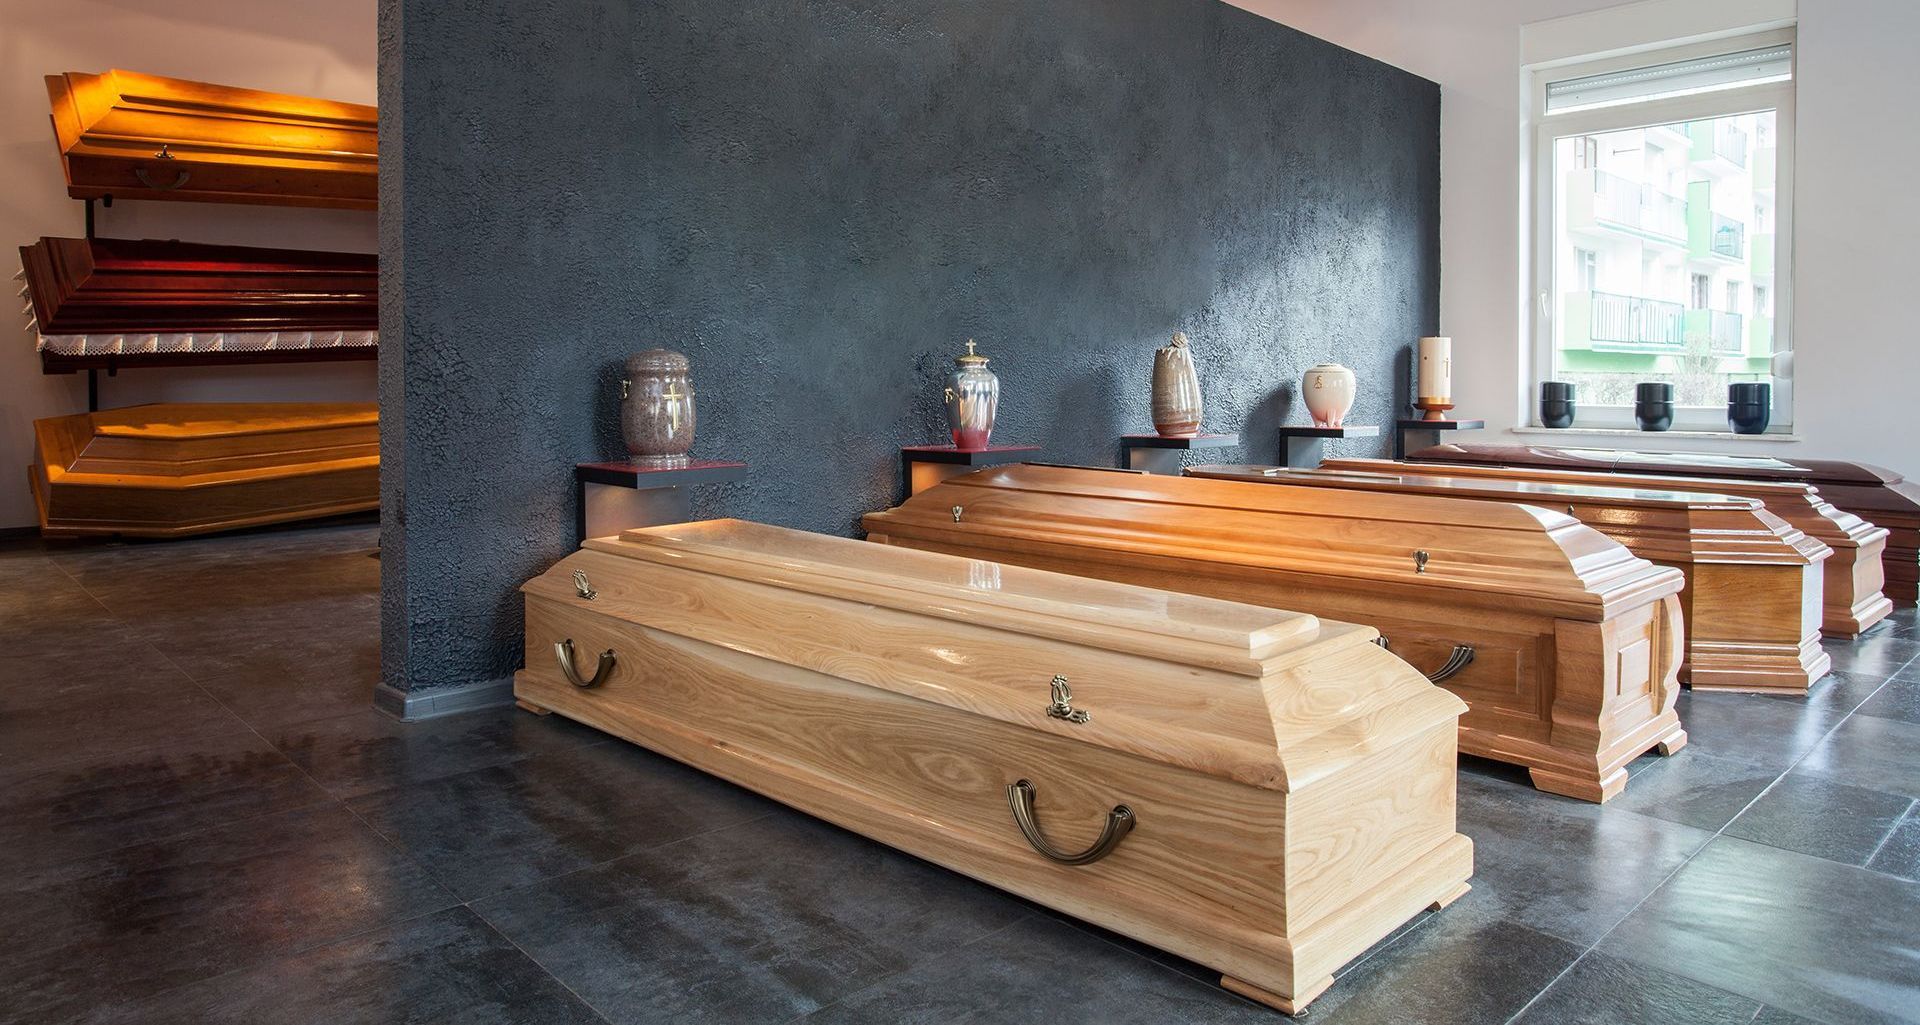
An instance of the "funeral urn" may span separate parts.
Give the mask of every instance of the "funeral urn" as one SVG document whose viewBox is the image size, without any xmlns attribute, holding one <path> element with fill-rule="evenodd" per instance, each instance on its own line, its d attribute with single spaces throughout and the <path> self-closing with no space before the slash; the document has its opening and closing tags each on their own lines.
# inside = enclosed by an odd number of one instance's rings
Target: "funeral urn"
<svg viewBox="0 0 1920 1025">
<path fill-rule="evenodd" d="M 1192 438 L 1198 433 L 1202 414 L 1202 401 L 1196 368 L 1186 334 L 1175 331 L 1169 344 L 1156 350 L 1151 383 L 1151 402 L 1153 425 L 1159 436 L 1177 438 Z"/>
<path fill-rule="evenodd" d="M 995 374 L 985 368 L 989 359 L 976 353 L 974 340 L 968 339 L 967 353 L 956 358 L 956 369 L 945 378 L 944 399 L 954 448 L 963 451 L 979 451 L 988 447 L 995 420 L 999 395 L 999 383 Z"/>
<path fill-rule="evenodd" d="M 624 441 L 633 463 L 650 469 L 686 468 L 695 430 L 695 397 L 685 355 L 658 347 L 633 355 L 626 361 L 626 376 L 622 381 L 622 431 Z"/>
</svg>

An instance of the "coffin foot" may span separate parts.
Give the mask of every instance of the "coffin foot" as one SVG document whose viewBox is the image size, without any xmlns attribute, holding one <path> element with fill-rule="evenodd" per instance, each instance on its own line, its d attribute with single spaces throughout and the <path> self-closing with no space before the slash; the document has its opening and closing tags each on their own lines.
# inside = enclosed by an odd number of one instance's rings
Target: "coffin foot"
<svg viewBox="0 0 1920 1025">
<path fill-rule="evenodd" d="M 1442 910 L 1462 897 L 1471 890 L 1471 886 L 1463 881 L 1455 888 L 1445 895 L 1437 899 L 1426 909 L 1432 911 Z"/>
<path fill-rule="evenodd" d="M 1603 776 L 1596 773 L 1590 776 L 1575 775 L 1530 767 L 1529 774 L 1533 785 L 1541 791 L 1596 803 L 1604 803 L 1622 792 L 1628 780 L 1628 774 L 1623 767 Z"/>
<path fill-rule="evenodd" d="M 1288 998 L 1230 976 L 1222 975 L 1221 986 L 1228 991 L 1291 1016 L 1302 1013 L 1307 1004 L 1330 988 L 1334 981 L 1331 975 L 1325 977 L 1301 988 L 1295 996 Z"/>
<path fill-rule="evenodd" d="M 551 714 L 551 710 L 535 704 L 522 698 L 516 698 L 515 702 L 516 706 L 525 711 L 541 716 L 546 716 Z"/>
<path fill-rule="evenodd" d="M 1670 756 L 1686 746 L 1688 737 L 1684 730 L 1676 730 L 1674 734 L 1656 743 L 1655 750 L 1662 756 Z"/>
</svg>

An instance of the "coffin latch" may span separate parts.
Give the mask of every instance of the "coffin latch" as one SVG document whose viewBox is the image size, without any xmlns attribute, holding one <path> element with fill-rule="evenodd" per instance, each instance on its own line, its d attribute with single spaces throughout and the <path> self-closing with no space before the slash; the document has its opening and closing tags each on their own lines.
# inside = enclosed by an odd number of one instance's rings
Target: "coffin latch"
<svg viewBox="0 0 1920 1025">
<path fill-rule="evenodd" d="M 1090 721 L 1090 715 L 1087 711 L 1074 709 L 1072 705 L 1072 693 L 1067 680 L 1063 675 L 1055 675 L 1050 682 L 1050 703 L 1046 709 L 1046 715 L 1078 725 Z"/>
<path fill-rule="evenodd" d="M 590 678 L 582 679 L 575 668 L 573 643 L 570 638 L 554 644 L 556 657 L 565 678 L 576 687 L 585 688 L 593 687 L 606 678 L 616 662 L 616 655 L 613 649 L 608 649 L 599 655 L 595 672 Z"/>
<path fill-rule="evenodd" d="M 1474 661 L 1475 649 L 1469 645 L 1454 645 L 1448 658 L 1439 669 L 1430 674 L 1423 674 L 1432 682 L 1438 684 L 1456 675 Z M 1383 635 L 1375 638 L 1374 643 L 1386 650 L 1391 650 L 1389 639 Z"/>
<path fill-rule="evenodd" d="M 572 573 L 572 578 L 578 597 L 584 600 L 594 600 L 597 596 L 597 591 L 590 586 L 589 580 L 585 572 L 577 570 Z"/>
<path fill-rule="evenodd" d="M 1109 812 L 1101 833 L 1087 849 L 1077 853 L 1058 851 L 1042 836 L 1034 811 L 1036 789 L 1029 780 L 1020 779 L 1008 787 L 1008 801 L 1017 826 L 1032 848 L 1044 857 L 1059 864 L 1073 866 L 1087 865 L 1100 860 L 1112 852 L 1131 830 L 1136 820 L 1133 812 L 1127 805 L 1117 805 Z"/>
</svg>

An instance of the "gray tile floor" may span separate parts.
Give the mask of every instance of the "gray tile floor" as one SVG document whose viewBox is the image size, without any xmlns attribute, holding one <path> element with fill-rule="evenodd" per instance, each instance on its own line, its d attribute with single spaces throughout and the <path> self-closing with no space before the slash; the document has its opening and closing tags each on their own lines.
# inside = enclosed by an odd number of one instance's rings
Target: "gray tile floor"
<svg viewBox="0 0 1920 1025">
<path fill-rule="evenodd" d="M 362 522 L 174 543 L 0 548 L 0 1022 L 311 1023 L 829 1022 L 1273 1023 L 1284 1019 L 1220 991 L 1201 968 L 1001 894 L 576 725 L 504 710 L 404 726 L 368 710 L 377 668 L 377 527 Z M 1855 645 L 1830 645 L 1839 671 L 1806 699 L 1702 693 L 1681 699 L 1692 744 L 1671 759 L 1642 758 L 1625 795 L 1604 808 L 1540 794 L 1510 767 L 1467 759 L 1460 775 L 1460 828 L 1477 842 L 1475 890 L 1445 912 L 1425 914 L 1352 965 L 1310 1012 L 1311 1022 L 1747 1023 L 1920 1021 L 1920 627 L 1911 608 Z"/>
</svg>

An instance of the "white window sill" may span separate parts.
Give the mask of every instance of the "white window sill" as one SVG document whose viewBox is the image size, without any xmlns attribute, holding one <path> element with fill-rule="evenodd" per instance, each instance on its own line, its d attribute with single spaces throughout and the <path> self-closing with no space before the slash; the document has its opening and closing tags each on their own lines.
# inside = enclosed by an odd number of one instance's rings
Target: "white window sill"
<svg viewBox="0 0 1920 1025">
<path fill-rule="evenodd" d="M 1683 439 L 1710 439 L 1776 443 L 1796 443 L 1804 440 L 1802 436 L 1795 433 L 1738 434 L 1726 431 L 1671 430 L 1660 432 L 1621 428 L 1585 428 L 1575 427 L 1559 429 L 1530 426 L 1508 427 L 1508 433 L 1527 435 L 1586 436 L 1618 438 L 1628 436 L 1646 439 L 1674 438 Z"/>
</svg>

